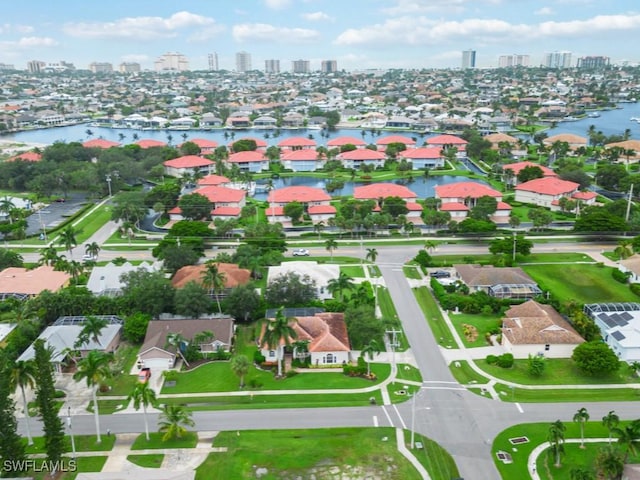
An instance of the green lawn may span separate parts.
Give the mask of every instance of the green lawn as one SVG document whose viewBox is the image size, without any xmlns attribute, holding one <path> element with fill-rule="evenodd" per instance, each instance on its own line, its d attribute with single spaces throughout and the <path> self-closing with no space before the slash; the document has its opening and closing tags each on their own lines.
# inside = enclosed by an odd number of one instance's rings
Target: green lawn
<svg viewBox="0 0 640 480">
<path fill-rule="evenodd" d="M 422 382 L 422 377 L 420 371 L 415 367 L 411 365 L 405 364 L 397 364 L 397 373 L 396 378 L 399 379 L 412 380 L 410 381 Z"/>
<path fill-rule="evenodd" d="M 75 446 L 77 452 L 92 452 L 109 451 L 113 449 L 115 440 L 115 436 L 101 435 L 102 442 L 97 444 L 95 435 L 75 435 L 74 437 Z M 33 437 L 34 442 L 33 445 L 26 447 L 26 452 L 30 454 L 45 453 L 44 437 Z M 65 437 L 65 451 L 70 452 L 72 451 L 70 438 L 67 434 Z M 26 445 L 26 437 L 24 441 Z"/>
<path fill-rule="evenodd" d="M 538 284 L 543 291 L 551 291 L 555 296 L 563 301 L 575 300 L 579 303 L 609 302 L 614 301 L 623 302 L 627 301 L 632 302 L 638 301 L 639 297 L 632 293 L 628 287 L 613 280 L 611 274 L 612 268 L 594 265 L 574 264 L 566 264 L 562 265 L 529 265 L 522 267 Z"/>
<path fill-rule="evenodd" d="M 58 480 L 74 480 L 79 472 L 100 472 L 104 466 L 107 460 L 107 456 L 91 456 L 89 457 L 77 457 L 75 461 L 75 468 L 71 468 L 70 463 L 71 459 L 65 458 L 63 461 L 64 468 L 69 470 L 55 477 Z M 48 472 L 42 471 L 44 472 L 30 472 L 30 478 L 37 480 L 51 480 L 51 476 Z"/>
<path fill-rule="evenodd" d="M 413 289 L 414 294 L 429 324 L 434 336 L 440 345 L 449 348 L 453 348 L 458 347 L 450 330 L 445 322 L 439 309 L 435 299 L 427 286 Z"/>
<path fill-rule="evenodd" d="M 120 368 L 121 373 L 106 381 L 106 385 L 110 387 L 109 391 L 98 393 L 104 395 L 116 396 L 125 395 L 129 395 L 135 386 L 138 376 L 129 374 L 137 358 L 139 347 L 134 345 L 123 344 L 117 350 L 115 360 Z"/>
<path fill-rule="evenodd" d="M 486 384 L 489 380 L 485 377 L 479 374 L 474 370 L 471 367 L 467 361 L 461 360 L 451 363 L 449 367 L 453 375 L 459 383 L 463 384 L 463 385 L 475 383 L 480 384 Z"/>
<path fill-rule="evenodd" d="M 248 386 L 254 380 L 261 384 L 260 390 L 297 390 L 320 389 L 351 389 L 368 387 L 378 383 L 390 375 L 390 365 L 372 363 L 371 369 L 377 376 L 377 380 L 373 382 L 366 379 L 345 376 L 339 368 L 336 372 L 320 373 L 300 373 L 289 378 L 281 379 L 276 379 L 272 372 L 259 370 L 252 365 L 245 381 Z M 228 362 L 219 361 L 207 363 L 191 371 L 180 373 L 177 378 L 177 384 L 173 387 L 163 387 L 162 394 L 186 393 L 223 392 L 239 391 L 239 379 L 231 370 Z"/>
<path fill-rule="evenodd" d="M 381 277 L 381 273 L 379 267 L 376 265 L 370 265 L 366 267 L 369 269 L 369 273 L 370 277 L 374 278 L 377 277 Z"/>
<path fill-rule="evenodd" d="M 376 287 L 378 304 L 383 318 L 387 325 L 392 327 L 396 330 L 402 331 L 402 325 L 398 316 L 390 294 L 386 287 Z M 398 337 L 399 345 L 398 350 L 403 351 L 409 348 L 408 341 L 403 333 L 400 333 Z"/>
<path fill-rule="evenodd" d="M 87 215 L 74 227 L 78 231 L 76 238 L 79 246 L 87 240 L 106 223 L 111 219 L 111 207 L 108 205 L 103 205 Z"/>
<path fill-rule="evenodd" d="M 451 455 L 437 443 L 430 439 L 419 434 L 414 434 L 414 447 L 418 441 L 421 443 L 423 448 L 415 448 L 412 451 L 417 460 L 426 468 L 429 473 L 432 480 L 449 480 L 459 477 L 459 471 Z M 409 449 L 411 445 L 411 432 L 407 430 L 404 431 L 405 443 Z"/>
<path fill-rule="evenodd" d="M 150 441 L 147 441 L 144 433 L 140 434 L 133 443 L 130 450 L 159 449 L 188 448 L 195 448 L 198 439 L 197 432 L 187 432 L 182 438 L 178 439 L 169 440 L 165 442 L 162 439 L 163 433 L 155 432 L 150 432 Z"/>
<path fill-rule="evenodd" d="M 214 446 L 228 448 L 227 453 L 211 453 L 206 461 L 196 469 L 196 479 L 202 480 L 254 478 L 256 468 L 265 468 L 269 472 L 262 479 L 295 478 L 309 478 L 312 468 L 323 469 L 321 474 L 317 469 L 315 475 L 319 478 L 329 478 L 329 469 L 335 466 L 352 478 L 379 478 L 405 480 L 421 478 L 413 467 L 398 451 L 395 440 L 395 431 L 391 428 L 341 428 L 337 429 L 248 431 L 239 432 L 220 432 L 214 440 Z M 347 470 L 347 466 L 360 469 L 361 473 L 357 474 Z"/>
<path fill-rule="evenodd" d="M 340 268 L 340 272 L 343 273 L 349 277 L 354 278 L 363 278 L 365 277 L 364 270 L 362 266 L 341 266 Z"/>
<path fill-rule="evenodd" d="M 282 261 L 315 261 L 319 264 L 360 264 L 362 260 L 359 258 L 342 256 L 334 255 L 340 248 L 334 250 L 334 254 L 332 259 L 327 251 L 327 256 L 314 256 L 304 257 L 304 260 L 299 257 L 285 257 Z"/>
<path fill-rule="evenodd" d="M 164 459 L 165 454 L 148 454 L 146 455 L 128 455 L 127 458 L 128 461 L 138 466 L 145 468 L 160 468 Z"/>
<path fill-rule="evenodd" d="M 595 263 L 592 257 L 580 253 L 564 252 L 556 253 L 533 253 L 528 256 L 517 255 L 517 263 L 522 265 L 533 264 L 591 262 Z M 474 263 L 489 263 L 493 256 L 489 254 L 479 255 L 440 255 L 436 254 L 432 255 L 433 262 L 433 266 L 450 266 L 454 264 L 467 263 L 468 258 L 472 258 Z"/>
<path fill-rule="evenodd" d="M 500 328 L 502 323 L 500 315 L 465 314 L 463 313 L 455 314 L 451 313 L 449 316 L 464 344 L 467 348 L 476 347 L 482 347 L 490 345 L 485 336 L 490 332 Z"/>
<path fill-rule="evenodd" d="M 129 403 L 125 400 L 102 400 L 98 399 L 98 406 L 100 415 L 105 415 L 114 413 L 125 408 Z M 94 401 L 90 400 L 87 406 L 87 411 L 93 414 L 93 402 Z"/>
<path fill-rule="evenodd" d="M 496 384 L 494 388 L 504 401 L 512 401 L 524 403 L 567 402 L 603 402 L 626 401 L 640 401 L 640 390 L 629 388 L 603 389 L 564 389 L 560 388 L 556 389 L 533 390 L 518 388 L 512 389 L 504 384 Z"/>
<path fill-rule="evenodd" d="M 362 393 L 326 394 L 299 394 L 255 395 L 211 397 L 165 398 L 160 398 L 160 403 L 180 405 L 191 411 L 203 411 L 245 409 L 302 408 L 342 407 L 351 406 L 365 406 L 371 404 L 370 399 L 374 398 L 377 405 L 382 405 L 382 397 L 380 391 Z M 398 399 L 399 403 L 405 399 Z"/>
<path fill-rule="evenodd" d="M 410 279 L 415 279 L 419 280 L 423 278 L 421 274 L 418 270 L 419 267 L 416 265 L 412 265 L 410 266 L 405 266 L 403 267 L 403 271 L 406 277 Z"/>
</svg>

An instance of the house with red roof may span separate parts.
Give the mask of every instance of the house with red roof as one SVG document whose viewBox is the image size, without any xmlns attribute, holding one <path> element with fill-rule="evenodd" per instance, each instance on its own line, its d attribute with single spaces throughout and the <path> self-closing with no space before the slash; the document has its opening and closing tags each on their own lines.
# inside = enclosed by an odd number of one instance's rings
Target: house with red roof
<svg viewBox="0 0 640 480">
<path fill-rule="evenodd" d="M 224 176 L 217 175 L 211 174 L 197 180 L 197 187 L 212 186 L 226 186 L 231 183 L 231 180 Z"/>
<path fill-rule="evenodd" d="M 353 145 L 359 149 L 363 149 L 367 145 L 365 141 L 359 138 L 348 136 L 340 136 L 327 141 L 326 145 L 327 149 L 336 148 L 340 149 L 342 147 L 346 145 Z"/>
<path fill-rule="evenodd" d="M 463 159 L 466 155 L 466 149 L 467 141 L 457 136 L 448 134 L 442 134 L 427 139 L 426 142 L 428 146 L 434 147 L 438 147 L 444 150 L 451 147 L 455 147 L 457 150 L 456 156 Z"/>
<path fill-rule="evenodd" d="M 405 145 L 408 149 L 415 148 L 416 142 L 412 138 L 400 135 L 390 135 L 378 139 L 376 143 L 378 150 L 384 152 L 389 144 L 396 143 L 400 143 Z"/>
<path fill-rule="evenodd" d="M 194 155 L 187 155 L 163 162 L 167 176 L 172 176 L 177 178 L 181 178 L 185 176 L 185 174 L 192 175 L 199 173 L 206 175 L 210 173 L 210 169 L 214 163 L 210 160 Z"/>
<path fill-rule="evenodd" d="M 295 150 L 282 153 L 280 157 L 280 162 L 284 168 L 297 172 L 308 172 L 322 169 L 327 159 L 314 149 L 304 149 L 302 150 Z"/>
<path fill-rule="evenodd" d="M 515 163 L 507 164 L 502 166 L 506 183 L 512 186 L 518 185 L 517 177 L 520 171 L 527 167 L 537 167 L 541 169 L 544 177 L 556 177 L 558 176 L 554 171 L 547 167 L 530 161 L 523 161 Z M 510 169 L 511 173 L 507 172 Z"/>
<path fill-rule="evenodd" d="M 423 147 L 406 150 L 398 153 L 398 159 L 404 159 L 411 162 L 413 170 L 427 169 L 440 168 L 444 167 L 444 156 L 441 148 L 433 147 Z"/>
<path fill-rule="evenodd" d="M 267 142 L 262 139 L 254 137 L 241 137 L 243 138 L 233 139 L 228 145 L 229 151 L 233 153 L 233 144 L 241 140 L 251 140 L 255 142 L 256 146 L 256 151 L 265 152 L 268 146 Z"/>
<path fill-rule="evenodd" d="M 230 116 L 227 120 L 226 125 L 227 127 L 237 129 L 245 129 L 251 127 L 251 122 L 248 116 Z"/>
<path fill-rule="evenodd" d="M 24 152 L 16 155 L 7 159 L 7 161 L 15 161 L 34 162 L 39 162 L 42 158 L 42 154 L 32 151 L 27 151 L 29 152 Z"/>
<path fill-rule="evenodd" d="M 419 221 L 423 209 L 421 205 L 416 202 L 417 196 L 415 193 L 405 186 L 392 183 L 376 183 L 354 188 L 354 198 L 358 200 L 374 200 L 378 203 L 380 199 L 385 199 L 391 197 L 399 197 L 405 201 L 408 212 L 406 215 L 407 219 L 415 223 Z M 378 204 L 377 209 L 382 207 Z"/>
<path fill-rule="evenodd" d="M 295 151 L 298 150 L 315 149 L 317 144 L 316 144 L 315 140 L 303 137 L 291 137 L 281 140 L 277 145 L 281 150 L 281 152 Z"/>
<path fill-rule="evenodd" d="M 207 197 L 211 204 L 211 210 L 210 214 L 212 219 L 220 218 L 224 219 L 239 218 L 242 208 L 246 203 L 246 191 L 241 189 L 236 189 L 219 186 L 204 186 L 193 191 L 192 194 L 199 194 Z M 180 207 L 176 206 L 168 212 L 170 217 L 170 222 L 180 221 L 184 219 Z"/>
<path fill-rule="evenodd" d="M 216 141 L 206 139 L 198 138 L 193 139 L 189 139 L 188 141 L 197 145 L 200 149 L 201 155 L 213 154 L 218 145 Z"/>
<path fill-rule="evenodd" d="M 156 147 L 164 147 L 168 145 L 164 142 L 158 140 L 152 139 L 140 139 L 134 143 L 134 145 L 138 145 L 140 148 L 144 149 Z"/>
<path fill-rule="evenodd" d="M 583 205 L 593 205 L 597 196 L 596 192 L 579 192 L 579 183 L 563 180 L 556 177 L 544 177 L 523 183 L 515 187 L 515 200 L 518 202 L 532 204 L 549 208 L 554 211 L 561 210 L 560 203 L 560 199 L 564 197 L 578 201 Z"/>
<path fill-rule="evenodd" d="M 343 152 L 337 155 L 336 159 L 341 161 L 344 168 L 360 169 L 362 165 L 370 165 L 375 168 L 379 168 L 383 167 L 387 156 L 383 152 L 363 148 L 365 149 L 359 149 Z"/>
<path fill-rule="evenodd" d="M 502 201 L 502 193 L 484 184 L 473 182 L 458 182 L 444 185 L 439 185 L 434 188 L 435 193 L 434 197 L 441 200 L 439 210 L 450 212 L 452 220 L 461 221 L 467 217 L 469 212 L 476 204 L 479 198 L 486 196 L 494 197 L 497 201 L 497 211 L 489 218 L 496 223 L 507 223 L 512 207 L 508 204 Z"/>
<path fill-rule="evenodd" d="M 266 215 L 270 223 L 285 223 L 290 221 L 290 218 L 284 215 L 284 207 L 289 203 L 296 201 L 303 204 L 305 211 L 314 223 L 322 221 L 326 222 L 330 218 L 334 217 L 336 212 L 336 208 L 330 204 L 331 198 L 323 189 L 313 187 L 299 186 L 291 186 L 271 191 L 268 196 L 269 207 L 266 211 Z"/>
<path fill-rule="evenodd" d="M 262 151 L 255 150 L 257 151 L 243 151 L 231 154 L 226 161 L 228 166 L 237 165 L 240 170 L 246 172 L 256 173 L 269 169 L 269 160 Z"/>
<path fill-rule="evenodd" d="M 99 138 L 97 139 L 92 139 L 82 143 L 83 147 L 88 148 L 97 148 L 106 149 L 114 147 L 119 147 L 120 143 Z"/>
</svg>

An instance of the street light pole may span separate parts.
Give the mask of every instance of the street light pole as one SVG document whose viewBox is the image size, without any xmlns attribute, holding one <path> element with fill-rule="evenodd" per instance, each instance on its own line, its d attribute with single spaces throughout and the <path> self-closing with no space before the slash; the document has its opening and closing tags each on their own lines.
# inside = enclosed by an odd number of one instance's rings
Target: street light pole
<svg viewBox="0 0 640 480">
<path fill-rule="evenodd" d="M 110 174 L 106 174 L 106 180 L 108 185 L 108 189 L 109 197 L 113 196 L 112 195 L 111 184 L 111 176 Z"/>
<path fill-rule="evenodd" d="M 412 400 L 412 407 L 411 428 L 411 434 L 410 449 L 412 450 L 414 449 L 415 429 L 415 401 L 417 394 L 421 391 L 419 390 L 415 392 L 414 392 Z"/>
<path fill-rule="evenodd" d="M 71 416 L 70 407 L 68 407 L 67 424 L 68 424 L 71 442 L 72 450 L 72 458 L 76 460 L 76 453 L 75 442 L 73 433 L 72 428 L 72 421 Z"/>
<path fill-rule="evenodd" d="M 512 260 L 513 264 L 515 264 L 516 256 L 516 234 L 514 230 L 513 235 L 513 243 Z"/>
</svg>

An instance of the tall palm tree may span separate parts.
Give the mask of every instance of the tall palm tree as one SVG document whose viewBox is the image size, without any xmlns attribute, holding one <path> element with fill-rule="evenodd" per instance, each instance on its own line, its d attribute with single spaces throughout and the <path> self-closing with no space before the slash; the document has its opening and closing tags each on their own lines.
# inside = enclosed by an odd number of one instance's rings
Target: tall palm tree
<svg viewBox="0 0 640 480">
<path fill-rule="evenodd" d="M 318 238 L 320 238 L 322 232 L 325 228 L 325 224 L 324 221 L 320 221 L 315 224 L 314 225 L 314 232 L 318 234 Z"/>
<path fill-rule="evenodd" d="M 602 418 L 602 424 L 608 429 L 609 433 L 609 444 L 611 446 L 613 429 L 618 426 L 620 420 L 618 415 L 612 410 L 608 412 L 609 413 Z"/>
<path fill-rule="evenodd" d="M 70 260 L 72 261 L 67 262 L 65 266 L 64 270 L 71 275 L 74 282 L 77 282 L 78 277 L 82 274 L 84 270 L 84 266 L 82 263 L 75 260 Z"/>
<path fill-rule="evenodd" d="M 57 250 L 54 246 L 51 245 L 41 250 L 40 254 L 40 258 L 38 262 L 41 265 L 46 265 L 53 266 L 59 258 Z"/>
<path fill-rule="evenodd" d="M 82 325 L 82 328 L 78 336 L 74 345 L 74 348 L 78 349 L 85 345 L 88 345 L 91 340 L 101 346 L 101 344 L 99 339 L 102 332 L 108 325 L 108 321 L 104 318 L 99 318 L 95 316 L 87 316 Z"/>
<path fill-rule="evenodd" d="M 92 243 L 85 244 L 85 254 L 90 255 L 91 255 L 92 258 L 96 259 L 101 249 L 100 245 L 96 242 L 92 242 Z"/>
<path fill-rule="evenodd" d="M 363 356 L 367 362 L 367 376 L 370 377 L 370 364 L 374 357 L 378 355 L 382 351 L 378 343 L 375 339 L 371 339 L 369 343 L 362 348 L 361 352 L 361 356 Z"/>
<path fill-rule="evenodd" d="M 367 260 L 371 261 L 373 264 L 376 261 L 378 254 L 377 250 L 374 248 L 367 248 L 366 259 Z"/>
<path fill-rule="evenodd" d="M 0 201 L 0 212 L 1 212 L 5 213 L 8 217 L 10 224 L 14 223 L 13 222 L 12 218 L 11 211 L 16 208 L 15 205 L 10 197 L 6 196 L 4 196 Z"/>
<path fill-rule="evenodd" d="M 29 387 L 33 389 L 35 384 L 35 380 L 36 368 L 35 364 L 32 360 L 26 361 L 19 360 L 15 362 L 11 371 L 10 385 L 14 391 L 18 388 L 20 388 L 22 396 L 28 442 L 28 446 L 33 444 L 33 440 L 30 429 L 28 404 L 26 398 L 25 387 Z"/>
<path fill-rule="evenodd" d="M 618 242 L 618 246 L 615 248 L 614 252 L 619 258 L 621 260 L 628 258 L 633 255 L 633 245 L 632 241 L 628 240 L 622 240 Z"/>
<path fill-rule="evenodd" d="M 240 381 L 239 387 L 242 389 L 244 386 L 244 377 L 249 371 L 251 364 L 247 356 L 245 355 L 235 355 L 230 362 L 230 367 L 234 374 L 239 377 Z"/>
<path fill-rule="evenodd" d="M 77 246 L 77 242 L 76 235 L 77 233 L 73 226 L 69 225 L 61 232 L 58 241 L 59 245 L 63 245 L 68 252 L 71 257 L 73 247 Z"/>
<path fill-rule="evenodd" d="M 433 253 L 433 251 L 435 251 L 439 244 L 439 242 L 431 240 L 427 240 L 429 241 L 426 241 L 424 247 L 427 251 L 429 253 Z"/>
<path fill-rule="evenodd" d="M 266 320 L 266 325 L 263 336 L 263 342 L 271 350 L 276 350 L 278 370 L 278 377 L 282 377 L 282 362 L 284 355 L 284 347 L 290 345 L 292 340 L 297 339 L 297 333 L 290 323 L 295 322 L 295 318 L 288 318 L 284 316 L 282 307 L 277 311 L 275 319 L 271 320 Z"/>
<path fill-rule="evenodd" d="M 97 398 L 97 391 L 102 382 L 109 378 L 111 374 L 109 367 L 112 357 L 111 355 L 97 350 L 91 350 L 87 356 L 78 362 L 78 368 L 72 377 L 76 381 L 86 380 L 87 386 L 92 389 L 92 394 L 94 414 L 97 438 L 97 443 L 101 443 L 99 412 Z"/>
<path fill-rule="evenodd" d="M 573 419 L 574 422 L 578 422 L 580 426 L 581 439 L 581 443 L 580 448 L 585 449 L 584 442 L 584 424 L 588 421 L 590 417 L 586 408 L 582 407 L 574 414 Z"/>
<path fill-rule="evenodd" d="M 157 401 L 155 391 L 152 389 L 147 381 L 143 383 L 137 383 L 128 397 L 129 401 L 133 400 L 133 407 L 139 411 L 141 404 L 143 408 L 143 415 L 145 427 L 146 439 L 148 441 L 150 440 L 147 413 L 147 407 L 155 405 Z"/>
<path fill-rule="evenodd" d="M 548 440 L 550 444 L 553 449 L 555 456 L 555 466 L 559 468 L 561 465 L 561 455 L 564 450 L 563 446 L 564 440 L 564 434 L 567 427 L 559 420 L 557 420 L 550 425 L 548 435 Z"/>
<path fill-rule="evenodd" d="M 186 426 L 193 427 L 195 424 L 191 417 L 192 414 L 179 405 L 171 404 L 165 404 L 163 407 L 159 417 L 159 431 L 164 433 L 161 441 L 166 441 L 181 438 L 187 431 Z"/>
<path fill-rule="evenodd" d="M 338 295 L 340 301 L 344 301 L 344 292 L 348 290 L 352 290 L 354 287 L 353 279 L 345 273 L 341 271 L 338 277 L 328 280 L 327 287 L 328 291 L 334 295 Z"/>
<path fill-rule="evenodd" d="M 594 461 L 594 465 L 599 476 L 598 478 L 604 478 L 608 480 L 616 480 L 621 478 L 624 468 L 623 454 L 617 449 L 610 445 L 599 450 Z"/>
<path fill-rule="evenodd" d="M 624 461 L 626 464 L 630 453 L 636 456 L 638 452 L 638 444 L 640 444 L 640 420 L 636 420 L 623 427 L 614 427 L 613 432 L 618 438 L 617 444 L 624 452 Z"/>
<path fill-rule="evenodd" d="M 327 239 L 325 242 L 326 251 L 327 250 L 330 252 L 331 260 L 333 259 L 333 251 L 337 249 L 338 248 L 338 244 L 336 240 L 334 239 Z"/>
<path fill-rule="evenodd" d="M 226 279 L 226 275 L 218 269 L 218 264 L 212 261 L 206 262 L 206 267 L 202 274 L 202 283 L 205 288 L 209 290 L 210 294 L 213 292 L 215 296 L 218 307 L 219 313 L 221 313 L 220 294 L 224 288 Z"/>
</svg>

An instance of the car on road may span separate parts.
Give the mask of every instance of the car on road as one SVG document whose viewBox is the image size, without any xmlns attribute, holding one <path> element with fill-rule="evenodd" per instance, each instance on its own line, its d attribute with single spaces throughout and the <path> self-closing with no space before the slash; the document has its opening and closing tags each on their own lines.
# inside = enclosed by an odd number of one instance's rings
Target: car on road
<svg viewBox="0 0 640 480">
<path fill-rule="evenodd" d="M 138 379 L 139 383 L 147 383 L 149 380 L 151 376 L 151 371 L 149 367 L 146 367 L 141 369 L 138 375 Z"/>
<path fill-rule="evenodd" d="M 450 272 L 442 270 L 438 270 L 430 272 L 430 276 L 436 278 L 447 278 L 451 277 L 451 276 Z"/>
<path fill-rule="evenodd" d="M 309 252 L 307 249 L 303 249 L 301 248 L 293 251 L 293 256 L 309 256 Z"/>
</svg>

